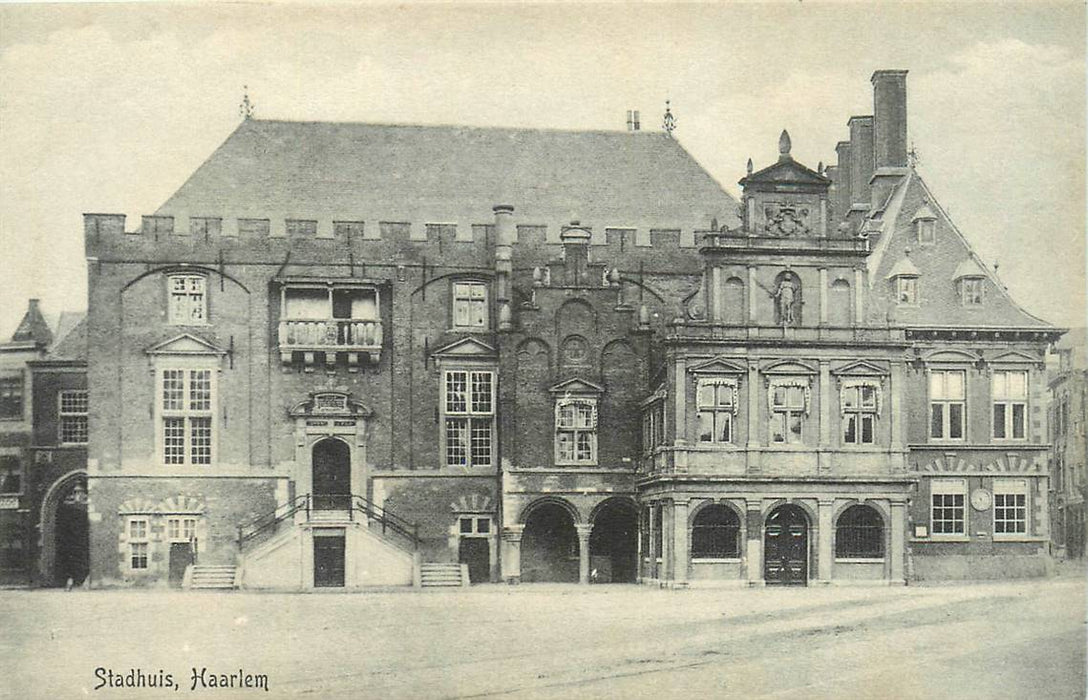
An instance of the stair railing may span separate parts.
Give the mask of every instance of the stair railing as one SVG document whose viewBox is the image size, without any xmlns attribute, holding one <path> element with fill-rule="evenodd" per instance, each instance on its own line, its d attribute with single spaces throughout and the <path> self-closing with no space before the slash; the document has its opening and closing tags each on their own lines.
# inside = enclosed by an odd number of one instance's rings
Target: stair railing
<svg viewBox="0 0 1088 700">
<path fill-rule="evenodd" d="M 310 515 L 310 494 L 305 494 L 296 497 L 292 500 L 267 513 L 263 514 L 244 522 L 238 526 L 238 542 L 240 548 L 263 533 L 270 530 L 275 531 L 283 521 L 293 518 L 297 512 L 304 509 L 308 520 Z"/>
<path fill-rule="evenodd" d="M 376 521 L 380 525 L 382 534 L 386 535 L 392 532 L 408 540 L 414 547 L 418 547 L 420 541 L 418 533 L 418 524 L 407 520 L 375 504 L 364 497 L 356 495 L 353 498 L 353 511 L 364 514 L 368 520 Z"/>
</svg>

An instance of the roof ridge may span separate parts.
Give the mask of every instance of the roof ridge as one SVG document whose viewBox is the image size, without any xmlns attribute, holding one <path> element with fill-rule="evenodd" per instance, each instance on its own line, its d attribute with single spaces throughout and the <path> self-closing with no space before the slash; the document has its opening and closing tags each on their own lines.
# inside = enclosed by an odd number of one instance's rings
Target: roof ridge
<svg viewBox="0 0 1088 700">
<path fill-rule="evenodd" d="M 253 122 L 271 124 L 349 126 L 359 126 L 389 128 L 420 129 L 445 129 L 487 131 L 507 131 L 553 133 L 587 134 L 640 136 L 645 135 L 674 139 L 663 131 L 644 130 L 606 129 L 599 128 L 593 129 L 553 127 L 515 126 L 499 126 L 445 123 L 374 122 L 349 120 L 326 120 L 306 119 L 302 120 L 251 118 L 242 123 Z"/>
</svg>

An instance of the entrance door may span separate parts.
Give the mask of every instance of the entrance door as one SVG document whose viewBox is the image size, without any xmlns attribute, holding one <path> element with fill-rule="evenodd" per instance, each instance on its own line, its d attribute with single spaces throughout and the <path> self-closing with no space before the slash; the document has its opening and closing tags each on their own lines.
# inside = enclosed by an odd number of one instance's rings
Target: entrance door
<svg viewBox="0 0 1088 700">
<path fill-rule="evenodd" d="M 788 504 L 775 509 L 767 519 L 765 528 L 764 569 L 764 578 L 767 584 L 788 585 L 807 585 L 808 543 L 808 521 L 802 509 L 797 506 Z"/>
<path fill-rule="evenodd" d="M 345 583 L 345 535 L 319 536 L 315 533 L 314 540 L 314 587 L 343 587 Z"/>
<path fill-rule="evenodd" d="M 488 539 L 479 537 L 461 537 L 459 545 L 459 562 L 468 565 L 470 583 L 488 582 L 490 578 L 490 556 Z"/>
<path fill-rule="evenodd" d="M 314 446 L 312 454 L 312 468 L 314 508 L 320 510 L 349 510 L 351 505 L 351 484 L 350 449 L 346 443 L 335 439 L 323 439 Z"/>
<path fill-rule="evenodd" d="M 186 542 L 173 542 L 170 544 L 169 557 L 169 585 L 173 587 L 179 587 L 182 585 L 186 568 L 191 564 L 193 559 L 191 545 Z"/>
</svg>

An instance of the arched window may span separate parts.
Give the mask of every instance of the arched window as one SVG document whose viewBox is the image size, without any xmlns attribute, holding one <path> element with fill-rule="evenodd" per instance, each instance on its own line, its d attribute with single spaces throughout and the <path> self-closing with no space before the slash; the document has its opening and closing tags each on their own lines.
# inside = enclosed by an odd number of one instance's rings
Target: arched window
<svg viewBox="0 0 1088 700">
<path fill-rule="evenodd" d="M 830 326 L 841 327 L 849 326 L 851 322 L 851 291 L 849 282 L 844 279 L 838 279 L 831 283 L 828 298 L 828 321 Z"/>
<path fill-rule="evenodd" d="M 840 516 L 837 523 L 835 557 L 840 558 L 884 558 L 884 538 L 882 517 L 872 507 L 864 505 L 849 506 Z"/>
<path fill-rule="evenodd" d="M 692 558 L 733 558 L 739 556 L 739 544 L 740 522 L 735 512 L 727 506 L 717 504 L 704 507 L 695 517 L 692 528 L 691 553 Z"/>
<path fill-rule="evenodd" d="M 723 303 L 723 319 L 726 324 L 735 325 L 743 324 L 746 318 L 744 298 L 744 282 L 738 277 L 733 276 L 726 280 L 724 284 Z"/>
</svg>

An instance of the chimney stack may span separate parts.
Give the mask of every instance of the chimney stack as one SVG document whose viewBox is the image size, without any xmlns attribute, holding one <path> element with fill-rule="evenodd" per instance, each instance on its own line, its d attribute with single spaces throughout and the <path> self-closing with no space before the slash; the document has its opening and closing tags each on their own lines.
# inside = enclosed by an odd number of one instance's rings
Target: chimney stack
<svg viewBox="0 0 1088 700">
<path fill-rule="evenodd" d="M 904 167 L 908 165 L 906 86 L 907 70 L 877 70 L 871 77 L 874 93 L 874 111 L 873 132 L 875 165 L 877 169 L 888 167 Z"/>
<path fill-rule="evenodd" d="M 850 172 L 849 176 L 850 188 L 851 209 L 868 210 L 870 206 L 870 181 L 874 172 L 873 147 L 873 116 L 853 116 L 848 122 L 850 133 Z"/>
<path fill-rule="evenodd" d="M 640 131 L 640 115 L 638 110 L 627 110 L 627 131 Z"/>
<path fill-rule="evenodd" d="M 496 284 L 495 295 L 498 303 L 500 316 L 500 331 L 511 330 L 509 304 L 511 296 L 512 258 L 512 249 L 515 233 L 513 218 L 514 206 L 501 204 L 493 207 L 496 237 L 494 253 L 495 257 Z"/>
<path fill-rule="evenodd" d="M 841 141 L 836 144 L 837 163 L 836 168 L 835 187 L 832 202 L 836 220 L 840 221 L 845 219 L 852 203 L 851 160 L 851 143 L 847 141 Z"/>
</svg>

